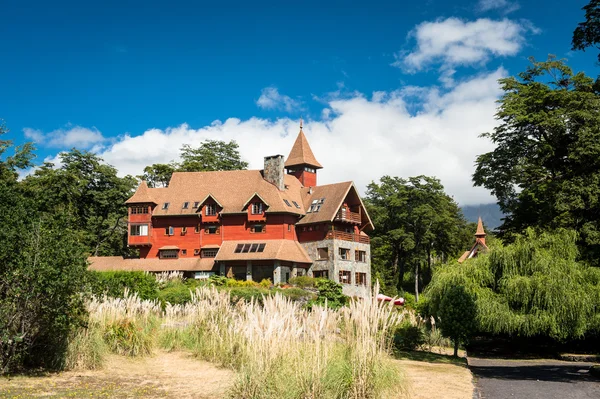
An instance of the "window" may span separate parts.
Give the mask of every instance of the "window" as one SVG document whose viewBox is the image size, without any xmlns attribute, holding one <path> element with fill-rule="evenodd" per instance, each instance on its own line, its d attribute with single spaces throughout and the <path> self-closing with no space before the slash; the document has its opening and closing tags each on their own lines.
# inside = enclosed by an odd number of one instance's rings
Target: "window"
<svg viewBox="0 0 600 399">
<path fill-rule="evenodd" d="M 183 209 L 188 209 L 189 205 L 189 202 L 184 202 L 182 208 Z"/>
<path fill-rule="evenodd" d="M 358 262 L 367 262 L 366 253 L 366 251 L 355 250 L 355 261 Z"/>
<path fill-rule="evenodd" d="M 148 225 L 144 224 L 142 225 L 131 225 L 130 228 L 130 235 L 133 236 L 148 236 Z"/>
<path fill-rule="evenodd" d="M 184 256 L 188 255 L 187 254 L 187 250 L 186 249 L 182 249 L 181 251 L 181 255 Z"/>
<path fill-rule="evenodd" d="M 358 286 L 366 286 L 367 284 L 367 280 L 366 273 L 356 272 L 355 275 L 355 284 Z"/>
<path fill-rule="evenodd" d="M 324 248 L 318 248 L 317 251 L 317 259 L 320 260 L 327 260 L 329 259 L 328 248 L 326 247 L 322 247 Z"/>
<path fill-rule="evenodd" d="M 200 249 L 194 249 L 194 254 L 195 256 L 200 255 Z"/>
<path fill-rule="evenodd" d="M 187 232 L 187 227 L 182 227 L 181 232 L 182 235 L 185 235 Z"/>
<path fill-rule="evenodd" d="M 148 214 L 148 206 L 132 206 L 134 207 L 130 207 L 130 213 L 133 214 Z"/>
<path fill-rule="evenodd" d="M 288 232 L 291 232 L 291 226 L 293 225 L 289 224 L 288 223 L 287 229 L 288 227 Z"/>
<path fill-rule="evenodd" d="M 263 204 L 260 202 L 255 202 L 253 203 L 252 204 L 252 214 L 262 214 L 263 212 Z"/>
<path fill-rule="evenodd" d="M 173 250 L 160 250 L 159 253 L 159 257 L 162 259 L 174 259 L 178 258 L 178 254 L 179 250 L 175 249 Z"/>
<path fill-rule="evenodd" d="M 339 273 L 339 282 L 342 284 L 351 284 L 351 272 L 349 271 L 340 270 Z"/>
<path fill-rule="evenodd" d="M 245 244 L 238 244 L 233 252 L 238 253 L 246 253 L 263 252 L 266 245 L 265 243 L 256 243 L 252 244 L 249 243 Z"/>
<path fill-rule="evenodd" d="M 199 201 L 195 201 L 193 205 L 193 208 L 196 209 L 199 207 L 200 203 Z"/>
<path fill-rule="evenodd" d="M 201 253 L 201 257 L 204 258 L 215 258 L 218 252 L 218 249 L 214 249 L 210 248 L 212 249 L 202 249 Z"/>
<path fill-rule="evenodd" d="M 162 209 L 164 210 L 168 210 L 169 206 L 169 202 L 167 202 L 163 204 Z"/>
<path fill-rule="evenodd" d="M 210 225 L 205 227 L 205 234 L 218 234 L 219 232 L 219 226 L 214 225 Z"/>
<path fill-rule="evenodd" d="M 316 169 L 308 167 L 305 167 L 304 170 L 311 173 L 316 173 Z"/>
<path fill-rule="evenodd" d="M 339 255 L 342 260 L 350 260 L 350 250 L 346 248 L 339 248 Z"/>
<path fill-rule="evenodd" d="M 296 201 L 292 201 L 292 202 L 296 208 L 300 209 L 300 207 Z"/>
<path fill-rule="evenodd" d="M 174 235 L 174 228 L 172 226 L 168 226 L 170 227 L 165 228 L 165 235 Z"/>
<path fill-rule="evenodd" d="M 264 224 L 256 224 L 251 226 L 251 233 L 264 233 L 266 232 L 266 228 Z"/>
<path fill-rule="evenodd" d="M 313 200 L 310 207 L 308 212 L 319 212 L 319 211 L 321 207 L 324 202 L 325 198 L 320 198 L 322 199 L 317 199 Z"/>
<path fill-rule="evenodd" d="M 313 271 L 313 277 L 316 278 L 323 278 L 328 279 L 328 271 L 326 270 L 323 270 L 319 271 Z"/>
<path fill-rule="evenodd" d="M 215 216 L 216 214 L 216 205 L 214 204 L 206 204 L 205 207 L 205 215 L 208 216 Z"/>
<path fill-rule="evenodd" d="M 285 204 L 289 207 L 291 207 L 291 206 L 290 202 L 286 199 L 283 200 Z"/>
<path fill-rule="evenodd" d="M 199 224 L 195 226 L 195 233 L 200 233 L 200 232 L 202 229 L 200 224 Z"/>
</svg>

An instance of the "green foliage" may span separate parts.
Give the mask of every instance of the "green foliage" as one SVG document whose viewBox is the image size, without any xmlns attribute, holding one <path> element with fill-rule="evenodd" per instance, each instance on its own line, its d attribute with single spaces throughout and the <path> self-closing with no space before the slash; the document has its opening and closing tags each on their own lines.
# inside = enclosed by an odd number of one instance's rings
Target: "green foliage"
<svg viewBox="0 0 600 399">
<path fill-rule="evenodd" d="M 211 275 L 208 280 L 210 284 L 212 284 L 218 287 L 221 286 L 225 286 L 225 285 L 227 282 L 228 278 L 224 276 L 220 276 L 215 274 L 216 275 Z"/>
<path fill-rule="evenodd" d="M 89 272 L 89 277 L 92 293 L 97 296 L 101 296 L 105 294 L 110 297 L 120 298 L 124 296 L 125 289 L 128 289 L 129 293 L 137 293 L 141 299 L 156 299 L 158 294 L 158 284 L 154 275 L 152 274 L 139 271 L 108 271 L 106 272 Z"/>
<path fill-rule="evenodd" d="M 153 331 L 154 329 L 150 323 L 147 325 L 138 325 L 134 319 L 119 319 L 108 325 L 104 333 L 104 339 L 111 351 L 116 354 L 135 357 L 136 356 L 142 356 L 151 354 L 154 344 Z"/>
<path fill-rule="evenodd" d="M 236 302 L 240 300 L 250 301 L 253 300 L 259 303 L 263 304 L 263 297 L 271 295 L 270 291 L 266 289 L 262 288 L 258 286 L 235 286 L 237 287 L 230 288 L 229 291 L 231 295 L 232 302 Z"/>
<path fill-rule="evenodd" d="M 279 292 L 284 296 L 296 302 L 308 302 L 312 300 L 316 299 L 317 295 L 315 293 L 299 288 L 291 287 L 293 288 L 278 289 L 274 289 L 272 293 Z"/>
<path fill-rule="evenodd" d="M 154 165 L 144 167 L 144 174 L 136 177 L 147 182 L 148 186 L 153 188 L 160 187 L 168 187 L 169 182 L 171 178 L 173 172 L 176 171 L 177 165 L 175 164 L 152 164 Z"/>
<path fill-rule="evenodd" d="M 398 326 L 394 332 L 393 337 L 394 348 L 399 351 L 410 351 L 418 349 L 426 342 L 423 330 L 418 326 L 412 325 L 409 321 L 405 321 Z"/>
<path fill-rule="evenodd" d="M 342 292 L 342 285 L 331 280 L 318 278 L 315 285 L 318 291 L 318 295 L 316 299 L 309 302 L 308 305 L 309 308 L 315 305 L 319 305 L 323 306 L 326 304 L 329 308 L 336 309 L 342 307 L 348 302 L 348 298 Z"/>
<path fill-rule="evenodd" d="M 159 300 L 163 305 L 167 303 L 174 304 L 183 304 L 188 303 L 191 299 L 191 290 L 190 286 L 181 282 L 177 282 L 175 283 L 171 283 L 167 285 L 159 291 L 158 296 Z"/>
<path fill-rule="evenodd" d="M 70 215 L 62 212 L 52 215 L 36 213 L 29 198 L 23 194 L 9 172 L 7 180 L 0 179 L 0 272 L 0 373 L 26 366 L 37 366 L 55 368 L 63 368 L 67 346 L 67 338 L 80 323 L 84 314 L 83 298 L 79 293 L 83 291 L 87 264 L 83 249 L 73 228 Z M 11 166 L 0 162 L 0 169 L 11 170 Z"/>
<path fill-rule="evenodd" d="M 269 289 L 272 285 L 272 283 L 270 279 L 263 279 L 259 284 L 262 288 Z"/>
<path fill-rule="evenodd" d="M 476 330 L 477 324 L 476 325 L 477 310 L 473 296 L 467 292 L 463 286 L 458 285 L 451 287 L 445 292 L 440 304 L 438 313 L 440 320 L 440 328 L 443 335 L 451 339 L 454 343 L 454 356 L 458 356 L 458 349 L 459 343 L 468 341 L 468 340 Z"/>
<path fill-rule="evenodd" d="M 404 290 L 404 274 L 409 270 L 413 271 L 413 286 L 418 300 L 418 294 L 427 280 L 432 267 L 432 260 L 444 261 L 456 255 L 472 242 L 473 231 L 466 233 L 467 223 L 455 201 L 445 193 L 440 181 L 434 177 L 418 176 L 405 179 L 395 177 L 383 176 L 378 183 L 372 182 L 368 187 L 366 198 L 367 206 L 376 228 L 372 235 L 372 269 L 380 280 L 383 292 L 393 296 L 398 292 Z"/>
<path fill-rule="evenodd" d="M 481 135 L 495 143 L 495 150 L 478 156 L 473 177 L 474 185 L 486 187 L 498 198 L 498 203 L 506 216 L 500 230 L 509 241 L 514 234 L 522 233 L 527 227 L 547 229 L 567 228 L 576 230 L 579 234 L 579 245 L 584 258 L 596 264 L 600 258 L 600 97 L 594 80 L 581 72 L 576 74 L 563 62 L 552 57 L 543 63 L 532 60 L 532 66 L 517 76 L 500 79 L 504 93 L 496 116 L 500 123 L 492 132 Z"/>
<path fill-rule="evenodd" d="M 600 301 L 600 270 L 575 261 L 578 254 L 576 243 L 577 234 L 571 230 L 537 233 L 529 228 L 524 235 L 517 236 L 514 243 L 504 246 L 494 246 L 488 255 L 481 255 L 462 264 L 452 262 L 437 269 L 425 295 L 431 300 L 428 306 L 429 313 L 439 317 L 443 299 L 453 286 L 463 286 L 468 293 L 475 296 L 479 331 L 495 334 L 504 334 L 529 337 L 534 336 L 546 336 L 556 340 L 564 340 L 578 338 L 589 332 L 598 331 L 600 316 L 598 305 Z"/>
<path fill-rule="evenodd" d="M 236 141 L 232 140 L 228 142 L 217 140 L 206 140 L 200 144 L 199 148 L 194 148 L 186 144 L 181 149 L 181 157 L 182 161 L 177 171 L 191 172 L 196 171 L 211 171 L 234 170 L 240 170 L 247 169 L 248 163 L 241 160 L 241 156 L 239 152 L 239 146 Z"/>
<path fill-rule="evenodd" d="M 405 292 L 400 295 L 399 296 L 404 298 L 405 302 L 404 304 L 404 308 L 408 309 L 413 310 L 416 308 L 417 303 L 414 295 L 410 293 L 406 292 Z"/>
<path fill-rule="evenodd" d="M 578 24 L 578 26 L 573 33 L 572 44 L 572 50 L 584 50 L 589 47 L 594 47 L 598 48 L 600 45 L 600 0 L 591 0 L 587 5 L 582 8 L 585 10 L 585 21 Z M 600 62 L 600 53 L 597 58 Z"/>
<path fill-rule="evenodd" d="M 314 287 L 316 283 L 316 279 L 308 276 L 299 276 L 297 277 L 291 278 L 289 281 L 290 284 L 301 288 Z"/>
</svg>

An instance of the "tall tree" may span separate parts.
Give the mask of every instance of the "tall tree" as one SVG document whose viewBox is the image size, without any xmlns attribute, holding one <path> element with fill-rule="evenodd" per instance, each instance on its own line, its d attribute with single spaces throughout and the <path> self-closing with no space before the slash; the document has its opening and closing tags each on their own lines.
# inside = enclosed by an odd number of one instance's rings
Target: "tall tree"
<svg viewBox="0 0 600 399">
<path fill-rule="evenodd" d="M 128 251 L 124 244 L 127 231 L 125 201 L 132 195 L 136 182 L 132 176 L 119 177 L 115 168 L 104 163 L 97 155 L 75 149 L 60 154 L 61 166 L 57 168 L 52 163 L 46 163 L 23 181 L 23 187 L 30 196 L 35 199 L 40 212 L 54 212 L 65 208 L 74 215 L 74 222 L 83 242 L 92 255 L 127 255 Z"/>
<path fill-rule="evenodd" d="M 173 163 L 169 164 L 153 164 L 144 168 L 144 174 L 140 176 L 136 176 L 140 179 L 146 181 L 149 187 L 168 187 L 169 182 L 171 178 L 172 174 L 176 169 L 177 165 Z"/>
<path fill-rule="evenodd" d="M 475 185 L 487 187 L 497 198 L 502 211 L 507 215 L 500 229 L 505 237 L 524 231 L 529 225 L 552 229 L 560 227 L 576 229 L 580 234 L 580 243 L 584 256 L 591 260 L 598 259 L 600 254 L 600 100 L 593 79 L 581 73 L 576 74 L 562 61 L 551 58 L 544 62 L 531 61 L 533 65 L 516 77 L 510 77 L 499 80 L 504 91 L 496 117 L 500 122 L 493 132 L 482 134 L 497 146 L 494 150 L 478 157 L 473 178 Z"/>
<path fill-rule="evenodd" d="M 455 255 L 466 246 L 461 231 L 466 227 L 466 222 L 456 203 L 447 195 L 438 179 L 432 177 L 420 176 L 404 179 L 396 177 L 383 176 L 378 184 L 374 182 L 368 186 L 366 200 L 376 228 L 373 235 L 374 271 L 395 281 L 384 281 L 386 286 L 395 285 L 398 290 L 402 290 L 404 275 L 409 268 L 413 271 L 416 300 L 422 287 L 423 277 L 421 273 L 423 269 L 430 271 L 434 259 L 444 260 Z"/>
<path fill-rule="evenodd" d="M 585 11 L 585 21 L 578 24 L 578 25 L 573 34 L 572 43 L 572 50 L 581 50 L 585 51 L 588 47 L 594 47 L 600 50 L 600 0 L 591 0 L 589 4 L 583 7 Z M 600 62 L 600 53 L 597 58 Z"/>
<path fill-rule="evenodd" d="M 233 140 L 226 142 L 218 140 L 207 140 L 201 143 L 199 147 L 194 148 L 186 144 L 181 148 L 181 162 L 177 171 L 191 172 L 198 171 L 209 171 L 238 170 L 247 169 L 248 163 L 242 160 L 239 151 L 239 145 Z"/>
</svg>

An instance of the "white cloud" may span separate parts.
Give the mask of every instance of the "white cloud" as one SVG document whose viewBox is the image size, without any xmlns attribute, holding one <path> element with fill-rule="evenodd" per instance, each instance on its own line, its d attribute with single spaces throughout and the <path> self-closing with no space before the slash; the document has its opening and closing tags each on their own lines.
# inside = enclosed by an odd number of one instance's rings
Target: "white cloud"
<svg viewBox="0 0 600 399">
<path fill-rule="evenodd" d="M 280 94 L 276 87 L 267 87 L 261 90 L 261 95 L 256 103 L 260 108 L 267 109 L 271 109 L 284 110 L 288 112 L 292 112 L 301 109 L 301 105 L 300 101 L 292 99 L 292 98 L 286 95 Z"/>
<path fill-rule="evenodd" d="M 393 65 L 402 68 L 408 72 L 417 72 L 437 63 L 441 65 L 442 72 L 449 71 L 458 66 L 484 65 L 492 56 L 511 56 L 517 54 L 523 46 L 525 39 L 525 34 L 530 31 L 536 32 L 536 28 L 526 21 L 519 23 L 506 19 L 496 21 L 485 18 L 478 19 L 471 22 L 455 18 L 448 18 L 431 22 L 424 22 L 418 25 L 409 35 L 416 39 L 416 45 L 412 52 L 396 54 L 396 61 Z"/>
<path fill-rule="evenodd" d="M 517 10 L 520 8 L 520 4 L 516 1 L 500 0 L 479 0 L 477 7 L 480 12 L 486 12 L 492 10 L 500 10 L 503 14 L 507 14 Z"/>
<path fill-rule="evenodd" d="M 322 184 L 351 180 L 363 191 L 368 183 L 385 175 L 407 177 L 423 174 L 439 177 L 450 195 L 462 204 L 474 204 L 494 201 L 486 190 L 472 187 L 471 177 L 476 156 L 493 148 L 488 141 L 478 138 L 480 133 L 490 131 L 497 123 L 494 118 L 497 100 L 501 92 L 496 80 L 506 75 L 506 70 L 499 69 L 493 72 L 473 77 L 448 90 L 428 87 L 408 87 L 390 92 L 375 92 L 370 98 L 364 95 L 330 100 L 320 120 L 305 122 L 304 129 L 316 157 L 325 167 L 319 171 L 318 181 Z M 107 162 L 117 167 L 121 174 L 139 175 L 147 164 L 168 162 L 178 158 L 182 144 L 198 145 L 205 139 L 235 140 L 239 143 L 242 156 L 255 169 L 262 169 L 263 156 L 277 154 L 287 155 L 297 135 L 299 121 L 286 118 L 271 120 L 253 118 L 246 120 L 231 118 L 223 122 L 219 121 L 195 130 L 186 124 L 164 130 L 150 129 L 139 135 L 124 135 L 98 153 Z"/>
<path fill-rule="evenodd" d="M 50 147 L 67 148 L 75 147 L 86 148 L 96 145 L 105 141 L 105 139 L 100 131 L 98 131 L 95 127 L 89 128 L 68 125 L 64 128 L 45 133 L 40 130 L 26 127 L 23 130 L 25 137 L 30 139 L 41 145 Z"/>
</svg>

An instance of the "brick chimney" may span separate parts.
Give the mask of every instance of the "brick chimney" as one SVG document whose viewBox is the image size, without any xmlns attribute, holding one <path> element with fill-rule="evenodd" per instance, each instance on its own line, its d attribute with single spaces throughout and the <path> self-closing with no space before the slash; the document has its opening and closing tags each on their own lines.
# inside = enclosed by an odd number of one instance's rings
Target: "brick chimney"
<svg viewBox="0 0 600 399">
<path fill-rule="evenodd" d="M 281 191 L 285 190 L 284 181 L 284 155 L 275 155 L 273 156 L 268 156 L 264 158 L 264 165 L 263 178 L 267 181 L 273 184 Z"/>
</svg>

